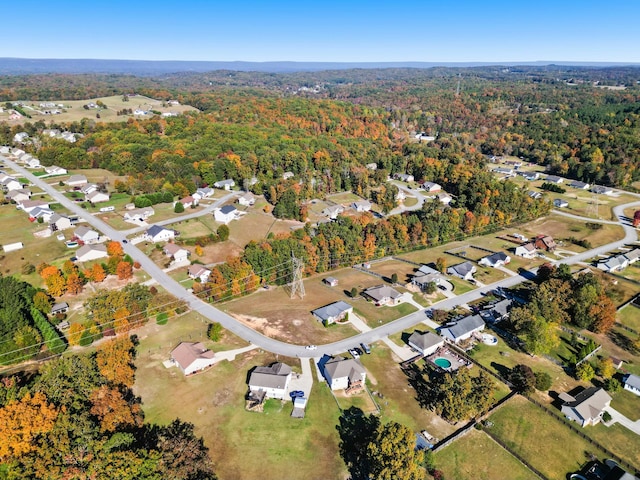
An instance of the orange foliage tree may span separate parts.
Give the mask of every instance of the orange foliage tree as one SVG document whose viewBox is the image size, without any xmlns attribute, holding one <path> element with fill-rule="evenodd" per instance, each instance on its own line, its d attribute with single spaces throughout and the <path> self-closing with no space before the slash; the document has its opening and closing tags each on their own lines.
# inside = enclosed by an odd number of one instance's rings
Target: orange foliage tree
<svg viewBox="0 0 640 480">
<path fill-rule="evenodd" d="M 595 319 L 594 321 L 593 328 L 596 333 L 607 333 L 616 322 L 616 306 L 608 296 L 604 294 L 601 294 L 595 304 L 590 309 L 590 315 Z"/>
<path fill-rule="evenodd" d="M 124 261 L 118 263 L 116 268 L 116 272 L 118 279 L 123 280 L 130 279 L 133 275 L 133 269 L 131 263 Z"/>
<path fill-rule="evenodd" d="M 83 283 L 78 274 L 72 273 L 68 275 L 66 282 L 66 289 L 67 293 L 74 295 L 81 293 L 83 289 Z"/>
<path fill-rule="evenodd" d="M 111 241 L 106 244 L 107 252 L 108 256 L 112 257 L 114 256 L 116 257 L 120 257 L 124 256 L 124 252 L 122 246 L 119 242 L 115 241 Z"/>
<path fill-rule="evenodd" d="M 111 383 L 117 385 L 123 385 L 127 387 L 132 387 L 134 382 L 134 370 L 132 364 L 132 354 L 133 344 L 130 339 L 125 337 L 120 339 L 109 341 L 100 346 L 97 352 L 96 361 L 100 373 Z"/>
<path fill-rule="evenodd" d="M 134 404 L 130 405 L 123 397 L 119 390 L 103 385 L 97 389 L 92 393 L 90 398 L 92 405 L 90 412 L 100 420 L 100 428 L 102 432 L 114 432 L 120 427 L 130 425 L 141 425 L 142 421 L 140 404 Z"/>
</svg>

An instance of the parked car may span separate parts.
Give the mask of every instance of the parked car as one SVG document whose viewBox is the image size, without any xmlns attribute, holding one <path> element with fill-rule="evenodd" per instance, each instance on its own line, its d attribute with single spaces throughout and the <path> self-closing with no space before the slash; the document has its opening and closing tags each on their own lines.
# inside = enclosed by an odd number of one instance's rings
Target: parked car
<svg viewBox="0 0 640 480">
<path fill-rule="evenodd" d="M 367 354 L 369 354 L 371 353 L 371 349 L 369 345 L 365 343 L 361 343 L 360 346 L 361 346 L 363 351 Z"/>
<path fill-rule="evenodd" d="M 355 347 L 354 350 L 359 354 L 357 355 L 362 356 L 364 353 L 364 351 L 358 347 Z"/>
<path fill-rule="evenodd" d="M 128 243 L 128 240 L 127 239 L 123 239 L 122 242 L 124 244 Z"/>
<path fill-rule="evenodd" d="M 291 391 L 290 394 L 291 397 L 294 398 L 300 398 L 304 397 L 304 392 L 302 391 Z"/>
<path fill-rule="evenodd" d="M 305 348 L 308 350 L 316 350 L 317 348 L 317 346 L 315 345 L 307 345 Z"/>
<path fill-rule="evenodd" d="M 350 349 L 349 348 L 348 353 L 351 354 L 354 359 L 358 359 L 360 356 L 355 348 L 354 349 Z"/>
</svg>

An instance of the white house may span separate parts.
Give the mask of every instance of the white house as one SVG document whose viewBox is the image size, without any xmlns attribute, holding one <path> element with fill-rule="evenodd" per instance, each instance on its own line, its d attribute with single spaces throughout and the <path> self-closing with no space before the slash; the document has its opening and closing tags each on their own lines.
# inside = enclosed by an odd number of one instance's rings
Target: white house
<svg viewBox="0 0 640 480">
<path fill-rule="evenodd" d="M 205 283 L 208 281 L 211 271 L 205 268 L 203 265 L 194 264 L 189 266 L 187 272 L 189 277 L 193 279 L 200 279 L 200 283 Z"/>
<path fill-rule="evenodd" d="M 564 180 L 562 177 L 551 175 L 550 175 L 545 178 L 546 183 L 547 182 L 556 184 L 560 184 L 564 182 Z"/>
<path fill-rule="evenodd" d="M 421 333 L 414 331 L 408 340 L 408 345 L 417 351 L 423 356 L 428 356 L 436 352 L 438 348 L 444 345 L 444 339 L 441 337 L 431 332 Z"/>
<path fill-rule="evenodd" d="M 40 160 L 36 158 L 32 158 L 28 160 L 26 164 L 27 167 L 33 169 L 39 168 L 41 167 Z"/>
<path fill-rule="evenodd" d="M 224 180 L 218 181 L 214 183 L 214 187 L 220 189 L 229 190 L 235 186 L 235 184 L 234 180 L 230 179 L 226 179 Z"/>
<path fill-rule="evenodd" d="M 246 193 L 239 197 L 238 199 L 238 203 L 243 206 L 251 206 L 255 204 L 255 196 L 250 192 L 246 192 Z"/>
<path fill-rule="evenodd" d="M 377 163 L 373 162 L 365 165 L 365 166 L 368 170 L 372 170 L 373 171 L 377 170 Z"/>
<path fill-rule="evenodd" d="M 403 295 L 388 285 L 379 285 L 368 288 L 364 290 L 363 295 L 372 299 L 377 306 L 387 305 L 394 306 L 400 303 Z"/>
<path fill-rule="evenodd" d="M 588 183 L 580 182 L 582 181 L 573 180 L 575 181 L 571 181 L 568 185 L 574 188 L 585 190 L 589 189 L 590 185 Z"/>
<path fill-rule="evenodd" d="M 609 258 L 605 261 L 597 264 L 597 267 L 601 270 L 612 273 L 620 271 L 626 268 L 629 264 L 628 258 L 623 254 L 619 254 Z"/>
<path fill-rule="evenodd" d="M 163 251 L 166 256 L 173 258 L 173 261 L 177 263 L 188 260 L 190 254 L 189 250 L 183 248 L 173 243 L 169 243 L 164 246 Z"/>
<path fill-rule="evenodd" d="M 28 133 L 24 132 L 19 132 L 14 135 L 13 140 L 16 143 L 21 143 L 28 139 L 29 137 Z"/>
<path fill-rule="evenodd" d="M 475 333 L 484 330 L 485 326 L 485 322 L 480 315 L 470 315 L 454 323 L 441 328 L 440 331 L 440 335 L 446 339 L 451 341 L 454 343 L 458 343 L 471 337 Z"/>
<path fill-rule="evenodd" d="M 109 194 L 98 191 L 94 191 L 87 195 L 86 194 L 85 200 L 86 200 L 93 204 L 106 202 L 110 200 Z"/>
<path fill-rule="evenodd" d="M 515 248 L 515 255 L 521 257 L 525 258 L 530 259 L 534 258 L 537 254 L 535 245 L 532 241 L 524 244 L 520 245 Z"/>
<path fill-rule="evenodd" d="M 601 388 L 591 387 L 584 390 L 574 397 L 566 393 L 560 393 L 559 398 L 564 401 L 560 411 L 570 420 L 575 421 L 583 427 L 599 423 L 605 410 L 610 404 L 611 398 L 607 392 Z"/>
<path fill-rule="evenodd" d="M 473 280 L 473 275 L 477 270 L 475 266 L 469 261 L 467 261 L 447 268 L 447 274 L 466 280 Z"/>
<path fill-rule="evenodd" d="M 430 192 L 437 192 L 441 191 L 442 186 L 438 184 L 433 182 L 427 182 L 429 181 L 422 183 L 422 187 L 425 191 Z"/>
<path fill-rule="evenodd" d="M 49 203 L 41 200 L 25 200 L 18 203 L 18 208 L 23 210 L 29 213 L 34 209 L 39 207 L 40 208 L 49 208 Z"/>
<path fill-rule="evenodd" d="M 267 398 L 274 398 L 284 400 L 287 395 L 292 374 L 291 368 L 287 365 L 281 362 L 277 362 L 267 367 L 256 367 L 251 373 L 249 380 L 249 390 L 253 393 L 262 393 Z"/>
<path fill-rule="evenodd" d="M 77 261 L 82 262 L 94 260 L 108 257 L 106 246 L 103 244 L 93 245 L 89 244 L 85 244 L 76 251 L 76 255 Z"/>
<path fill-rule="evenodd" d="M 569 202 L 568 201 L 563 199 L 557 198 L 558 199 L 554 199 L 553 203 L 554 207 L 559 208 L 566 208 L 569 206 Z"/>
<path fill-rule="evenodd" d="M 509 263 L 511 259 L 506 253 L 502 252 L 497 252 L 482 258 L 478 261 L 479 264 L 494 268 L 501 267 Z"/>
<path fill-rule="evenodd" d="M 153 225 L 145 232 L 145 236 L 148 241 L 155 242 L 161 242 L 170 240 L 175 238 L 175 234 L 174 230 L 168 229 L 158 225 Z"/>
<path fill-rule="evenodd" d="M 352 389 L 363 388 L 366 380 L 366 371 L 358 359 L 333 358 L 324 364 L 324 375 L 327 382 L 332 390 Z"/>
<path fill-rule="evenodd" d="M 16 203 L 20 203 L 31 198 L 31 191 L 21 188 L 19 189 L 12 190 L 5 194 L 5 198 L 10 201 L 12 201 Z"/>
<path fill-rule="evenodd" d="M 288 172 L 284 172 L 283 177 L 284 180 L 288 180 L 294 177 L 294 173 L 290 171 L 286 171 Z"/>
<path fill-rule="evenodd" d="M 128 211 L 124 213 L 123 218 L 125 221 L 134 222 L 142 222 L 147 220 L 151 216 L 155 214 L 154 208 L 150 207 L 145 207 L 137 209 L 133 209 Z"/>
<path fill-rule="evenodd" d="M 393 176 L 397 179 L 397 180 L 405 182 L 413 182 L 414 180 L 414 176 L 410 174 L 402 173 L 398 173 Z"/>
<path fill-rule="evenodd" d="M 439 201 L 439 202 L 445 205 L 449 205 L 453 199 L 450 195 L 445 192 L 441 192 L 436 195 Z"/>
<path fill-rule="evenodd" d="M 338 301 L 314 310 L 311 313 L 326 326 L 334 323 L 343 319 L 353 312 L 353 307 L 344 301 Z"/>
<path fill-rule="evenodd" d="M 630 391 L 636 395 L 640 396 L 640 377 L 636 375 L 632 374 L 626 374 L 623 380 L 624 384 L 624 389 Z"/>
<path fill-rule="evenodd" d="M 37 218 L 42 218 L 44 221 L 49 222 L 50 218 L 54 215 L 54 211 L 47 207 L 35 207 L 30 210 L 29 213 L 30 218 L 39 219 Z"/>
<path fill-rule="evenodd" d="M 73 187 L 77 186 L 81 186 L 87 183 L 87 179 L 85 175 L 71 175 L 66 181 L 65 183 L 69 186 Z"/>
<path fill-rule="evenodd" d="M 200 199 L 208 198 L 214 195 L 214 191 L 212 188 L 208 187 L 204 187 L 196 190 L 196 191 L 193 196 L 197 195 L 201 198 Z"/>
<path fill-rule="evenodd" d="M 442 273 L 426 265 L 422 265 L 418 270 L 412 277 L 412 284 L 417 286 L 422 290 L 426 289 L 428 284 L 433 283 L 440 285 L 444 284 L 446 280 L 444 279 Z"/>
<path fill-rule="evenodd" d="M 228 224 L 231 221 L 237 218 L 237 209 L 232 205 L 226 205 L 222 207 L 214 209 L 213 214 L 216 221 L 224 224 Z"/>
<path fill-rule="evenodd" d="M 72 227 L 71 221 L 68 217 L 55 213 L 49 218 L 49 224 L 52 231 L 64 230 Z"/>
<path fill-rule="evenodd" d="M 96 231 L 88 227 L 84 226 L 79 226 L 74 232 L 74 236 L 86 244 L 96 243 L 99 240 L 100 234 Z"/>
<path fill-rule="evenodd" d="M 2 182 L 1 181 L 3 190 L 8 191 L 22 189 L 22 185 L 19 181 L 12 177 L 6 177 Z"/>
<path fill-rule="evenodd" d="M 63 175 L 67 174 L 67 169 L 58 166 L 52 165 L 53 166 L 48 166 L 44 168 L 45 172 L 50 175 Z"/>
<path fill-rule="evenodd" d="M 171 353 L 171 358 L 185 375 L 190 375 L 203 370 L 209 367 L 215 363 L 215 353 L 205 348 L 202 343 L 188 342 L 181 342 Z"/>
<path fill-rule="evenodd" d="M 93 192 L 98 190 L 98 185 L 94 183 L 87 183 L 89 184 L 85 184 L 80 188 L 80 192 L 85 195 L 87 195 Z"/>
<path fill-rule="evenodd" d="M 605 186 L 596 186 L 598 185 L 591 187 L 590 191 L 593 193 L 597 194 L 608 195 L 612 195 L 613 193 L 613 189 Z"/>
<path fill-rule="evenodd" d="M 352 204 L 352 208 L 358 212 L 367 212 L 371 210 L 372 206 L 371 202 L 367 201 L 368 200 L 364 200 L 362 201 L 357 201 Z"/>
<path fill-rule="evenodd" d="M 324 209 L 322 213 L 326 216 L 333 220 L 335 220 L 338 216 L 340 214 L 344 212 L 344 207 L 341 205 L 332 205 Z"/>
</svg>

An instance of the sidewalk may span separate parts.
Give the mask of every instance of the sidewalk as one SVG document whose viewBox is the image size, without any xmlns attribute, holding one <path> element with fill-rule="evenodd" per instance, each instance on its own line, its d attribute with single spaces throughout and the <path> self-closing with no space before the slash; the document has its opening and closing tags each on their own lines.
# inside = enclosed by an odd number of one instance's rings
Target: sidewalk
<svg viewBox="0 0 640 480">
<path fill-rule="evenodd" d="M 245 353 L 254 349 L 258 348 L 258 346 L 252 344 L 248 346 L 238 349 L 231 350 L 219 352 L 216 352 L 214 357 L 215 363 L 225 360 L 231 361 L 235 360 L 235 357 L 239 354 Z"/>
</svg>

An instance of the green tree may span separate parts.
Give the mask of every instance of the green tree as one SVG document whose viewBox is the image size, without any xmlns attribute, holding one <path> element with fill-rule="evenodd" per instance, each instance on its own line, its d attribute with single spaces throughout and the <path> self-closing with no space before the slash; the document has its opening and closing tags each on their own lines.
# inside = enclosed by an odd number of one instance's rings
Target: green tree
<svg viewBox="0 0 640 480">
<path fill-rule="evenodd" d="M 509 381 L 513 384 L 516 391 L 526 394 L 530 394 L 534 391 L 536 380 L 535 374 L 529 366 L 522 364 L 518 364 L 512 368 L 509 374 Z"/>
<path fill-rule="evenodd" d="M 217 234 L 220 239 L 220 241 L 224 242 L 224 241 L 228 240 L 230 232 L 229 227 L 226 225 L 220 225 L 217 230 Z"/>
<path fill-rule="evenodd" d="M 174 208 L 174 213 L 182 213 L 185 211 L 184 206 L 179 200 L 175 205 Z"/>
<path fill-rule="evenodd" d="M 358 290 L 355 286 L 351 288 L 350 293 L 351 298 L 354 298 L 358 296 Z"/>
<path fill-rule="evenodd" d="M 207 333 L 209 339 L 215 342 L 218 342 L 221 338 L 223 331 L 222 325 L 218 322 L 214 322 L 209 325 Z"/>
<path fill-rule="evenodd" d="M 576 367 L 576 378 L 582 381 L 587 382 L 591 381 L 595 375 L 595 371 L 593 367 L 590 363 L 585 361 Z"/>
<path fill-rule="evenodd" d="M 535 388 L 540 391 L 547 391 L 551 388 L 552 384 L 552 378 L 548 373 L 544 372 L 535 372 Z"/>
<path fill-rule="evenodd" d="M 598 367 L 598 372 L 601 377 L 606 380 L 611 378 L 615 374 L 616 370 L 613 362 L 609 356 L 600 360 Z"/>
</svg>

